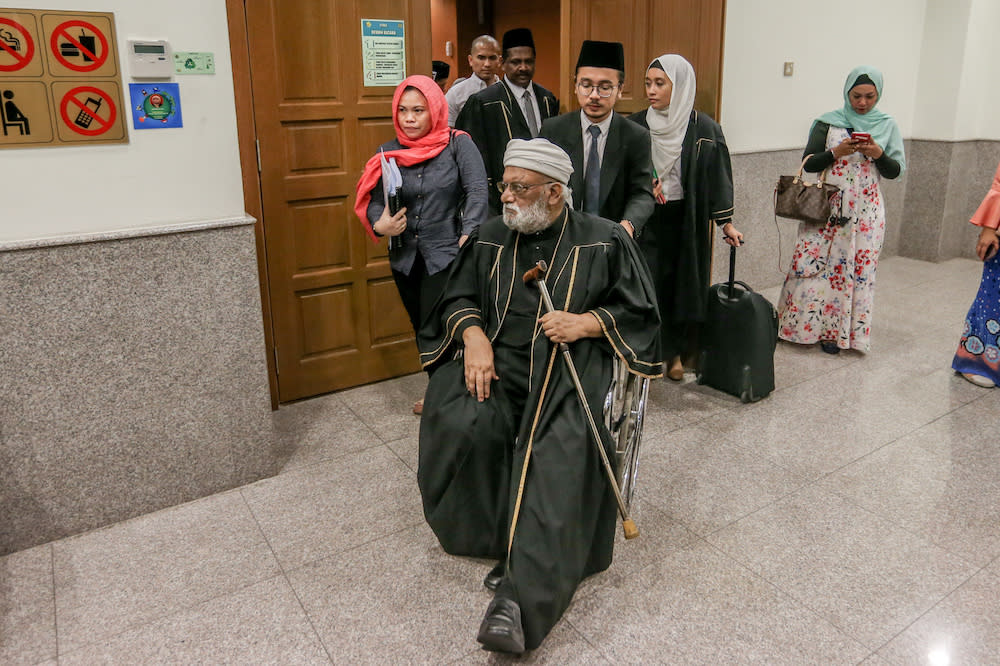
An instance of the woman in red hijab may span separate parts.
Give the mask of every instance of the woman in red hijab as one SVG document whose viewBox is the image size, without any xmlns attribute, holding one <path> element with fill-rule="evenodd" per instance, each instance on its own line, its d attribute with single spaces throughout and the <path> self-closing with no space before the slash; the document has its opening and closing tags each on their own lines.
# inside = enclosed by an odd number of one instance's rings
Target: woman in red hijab
<svg viewBox="0 0 1000 666">
<path fill-rule="evenodd" d="M 438 85 L 430 77 L 415 75 L 407 78 L 397 87 L 393 99 L 395 139 L 382 145 L 368 162 L 358 184 L 355 211 L 374 242 L 381 236 L 390 236 L 389 257 L 394 280 L 415 332 L 442 290 L 452 261 L 468 235 L 484 221 L 487 213 L 487 180 L 481 156 L 472 139 L 466 133 L 449 130 L 447 102 Z M 403 181 L 397 193 L 398 209 L 394 214 L 386 206 L 382 178 L 382 158 L 394 158 Z M 421 400 L 413 409 L 420 414 Z"/>
</svg>

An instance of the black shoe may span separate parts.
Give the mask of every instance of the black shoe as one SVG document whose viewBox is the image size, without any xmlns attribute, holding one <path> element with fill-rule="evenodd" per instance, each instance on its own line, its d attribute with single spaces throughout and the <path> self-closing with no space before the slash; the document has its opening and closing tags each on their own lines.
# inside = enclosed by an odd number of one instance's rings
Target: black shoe
<svg viewBox="0 0 1000 666">
<path fill-rule="evenodd" d="M 483 644 L 484 649 L 491 651 L 518 654 L 524 653 L 525 645 L 519 605 L 512 600 L 504 598 L 494 598 L 488 608 L 479 630 L 477 641 Z"/>
<path fill-rule="evenodd" d="M 835 341 L 825 340 L 820 342 L 821 348 L 823 352 L 830 354 L 837 354 L 841 351 L 839 347 Z"/>
<path fill-rule="evenodd" d="M 484 586 L 491 591 L 495 591 L 499 586 L 503 579 L 505 572 L 505 561 L 501 559 L 485 577 L 483 581 Z"/>
</svg>

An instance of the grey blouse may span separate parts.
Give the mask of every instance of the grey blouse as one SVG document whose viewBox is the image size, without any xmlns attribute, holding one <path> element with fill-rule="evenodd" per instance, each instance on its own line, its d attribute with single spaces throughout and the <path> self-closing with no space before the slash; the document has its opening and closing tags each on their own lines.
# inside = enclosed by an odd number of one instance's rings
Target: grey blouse
<svg viewBox="0 0 1000 666">
<path fill-rule="evenodd" d="M 406 207 L 407 228 L 394 242 L 389 254 L 392 270 L 410 275 L 418 250 L 425 263 L 427 272 L 432 275 L 446 269 L 457 254 L 459 236 L 469 234 L 486 219 L 488 198 L 486 173 L 481 156 L 472 139 L 464 134 L 456 134 L 442 152 L 429 160 L 407 167 L 399 166 L 402 177 L 401 202 Z M 381 216 L 385 207 L 382 183 L 380 179 L 372 191 L 367 213 L 370 224 L 374 224 Z M 386 151 L 406 149 L 396 139 L 380 146 Z M 459 220 L 458 209 L 464 195 L 464 213 Z"/>
</svg>

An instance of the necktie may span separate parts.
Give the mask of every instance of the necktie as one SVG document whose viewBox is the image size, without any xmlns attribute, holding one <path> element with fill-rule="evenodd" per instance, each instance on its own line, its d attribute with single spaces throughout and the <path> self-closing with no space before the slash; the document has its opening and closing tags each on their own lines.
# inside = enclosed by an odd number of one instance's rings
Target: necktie
<svg viewBox="0 0 1000 666">
<path fill-rule="evenodd" d="M 592 124 L 588 129 L 592 137 L 589 151 L 585 177 L 584 212 L 599 215 L 600 173 L 599 138 L 601 131 L 600 127 Z"/>
<path fill-rule="evenodd" d="M 534 110 L 534 105 L 530 91 L 526 90 L 523 95 L 525 116 L 529 129 L 532 138 L 537 137 L 538 133 L 538 125 Z"/>
</svg>

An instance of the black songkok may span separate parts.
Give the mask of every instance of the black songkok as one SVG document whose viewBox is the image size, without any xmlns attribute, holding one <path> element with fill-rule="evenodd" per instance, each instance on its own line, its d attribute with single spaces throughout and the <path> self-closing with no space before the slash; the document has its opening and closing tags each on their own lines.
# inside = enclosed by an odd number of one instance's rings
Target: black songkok
<svg viewBox="0 0 1000 666">
<path fill-rule="evenodd" d="M 535 46 L 530 28 L 515 28 L 504 33 L 502 40 L 502 49 L 505 54 L 509 49 L 519 47 L 529 47 L 535 50 Z"/>
<path fill-rule="evenodd" d="M 448 78 L 450 71 L 450 65 L 444 61 L 436 60 L 432 60 L 432 77 L 434 81 L 440 81 Z"/>
<path fill-rule="evenodd" d="M 625 62 L 623 45 L 618 42 L 610 42 L 585 40 L 582 44 L 576 68 L 587 67 L 609 68 L 619 71 L 625 71 Z"/>
</svg>

